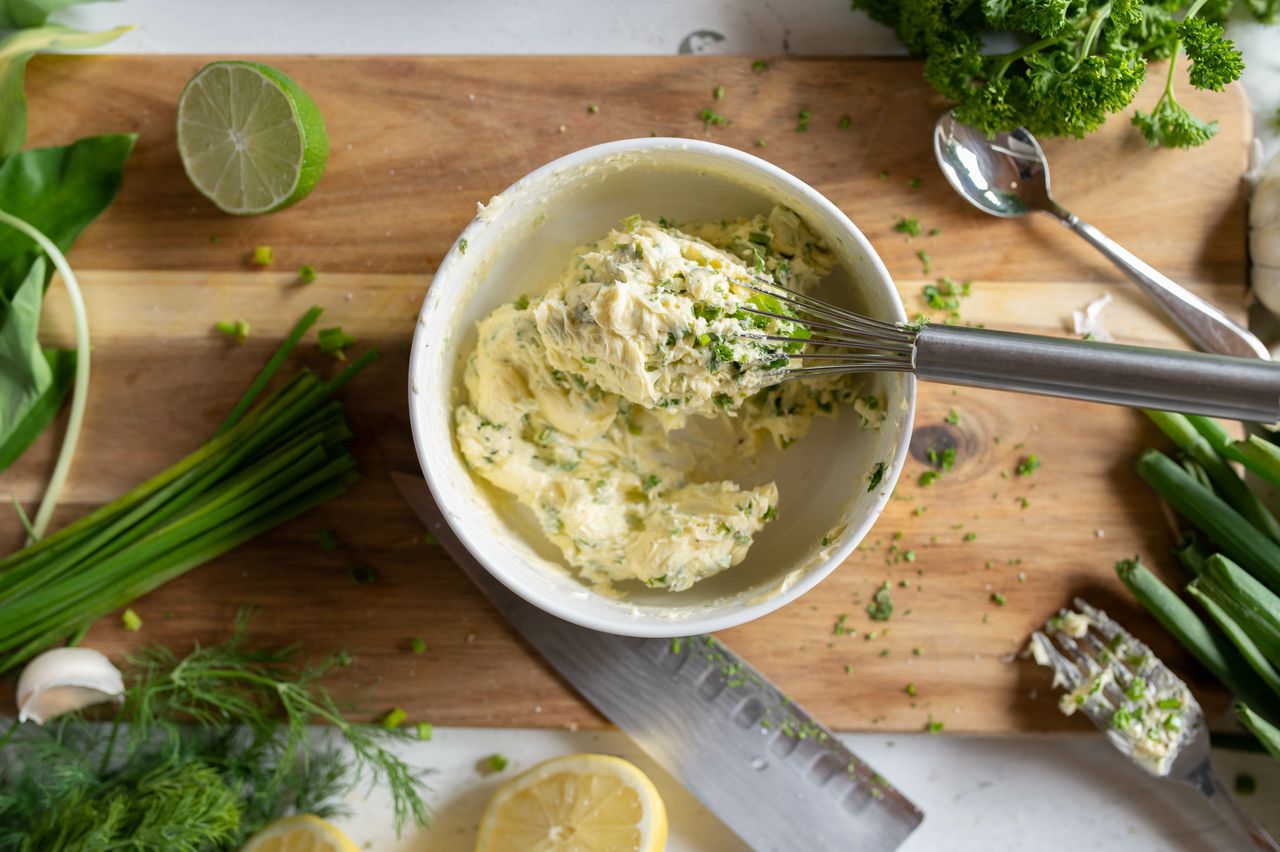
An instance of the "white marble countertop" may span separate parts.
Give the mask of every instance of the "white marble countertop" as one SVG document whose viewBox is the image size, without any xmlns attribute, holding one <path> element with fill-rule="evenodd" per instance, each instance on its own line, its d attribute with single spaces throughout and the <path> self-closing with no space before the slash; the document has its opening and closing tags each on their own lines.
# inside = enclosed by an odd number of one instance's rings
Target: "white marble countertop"
<svg viewBox="0 0 1280 852">
<path fill-rule="evenodd" d="M 649 0 L 641 5 L 615 0 L 550 0 L 528 4 L 488 0 L 225 0 L 216 3 L 127 0 L 76 7 L 58 19 L 88 29 L 133 22 L 137 29 L 104 50 L 115 52 L 282 53 L 590 53 L 659 54 L 681 52 L 823 55 L 901 53 L 892 33 L 849 11 L 847 0 Z M 969 738 L 917 735 L 848 734 L 841 737 L 861 756 L 884 773 L 928 814 L 904 850 L 1024 849 L 1225 850 L 1246 848 L 1190 790 L 1151 781 L 1115 755 L 1100 737 Z M 379 790 L 353 804 L 354 814 L 342 822 L 366 849 L 449 850 L 471 849 L 475 825 L 492 789 L 502 779 L 479 774 L 475 762 L 497 751 L 512 759 L 506 776 L 549 756 L 578 751 L 604 751 L 632 758 L 655 777 L 672 815 L 672 852 L 742 848 L 722 825 L 620 733 L 438 728 L 432 742 L 413 745 L 405 754 L 417 764 L 432 767 L 437 828 L 395 841 Z M 1246 88 L 1254 105 L 1258 136 L 1273 150 L 1280 142 L 1276 116 L 1280 100 L 1280 31 L 1237 21 L 1231 31 L 1247 54 Z M 1280 835 L 1280 763 L 1261 756 L 1221 753 L 1214 757 L 1228 785 L 1239 770 L 1258 778 L 1258 792 L 1242 801 Z"/>
</svg>

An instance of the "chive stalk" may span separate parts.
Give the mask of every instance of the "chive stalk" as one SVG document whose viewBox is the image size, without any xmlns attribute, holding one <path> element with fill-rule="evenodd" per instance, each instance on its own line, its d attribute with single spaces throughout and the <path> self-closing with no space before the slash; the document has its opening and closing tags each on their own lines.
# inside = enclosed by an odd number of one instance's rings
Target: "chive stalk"
<svg viewBox="0 0 1280 852">
<path fill-rule="evenodd" d="M 342 492 L 358 477 L 344 442 L 352 435 L 332 394 L 374 360 L 377 352 L 368 352 L 327 383 L 305 369 L 261 401 L 257 400 L 320 312 L 314 308 L 305 315 L 250 386 L 214 437 L 177 464 L 107 505 L 37 543 L 0 561 L 0 670 L 11 667 L 162 584 Z"/>
</svg>

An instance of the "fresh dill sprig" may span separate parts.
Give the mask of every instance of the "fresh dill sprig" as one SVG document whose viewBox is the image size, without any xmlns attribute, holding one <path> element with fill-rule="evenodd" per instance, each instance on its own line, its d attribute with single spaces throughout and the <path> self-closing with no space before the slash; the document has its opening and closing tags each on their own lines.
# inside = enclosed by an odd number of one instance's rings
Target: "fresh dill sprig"
<svg viewBox="0 0 1280 852">
<path fill-rule="evenodd" d="M 242 609 L 230 639 L 220 644 L 196 647 L 183 658 L 164 647 L 151 647 L 128 659 L 125 671 L 130 682 L 125 702 L 112 724 L 89 721 L 75 713 L 42 727 L 24 724 L 10 731 L 0 766 L 0 850 L 121 848 L 183 850 L 233 849 L 266 823 L 289 813 L 311 813 L 324 817 L 341 812 L 340 798 L 356 785 L 382 783 L 390 790 L 396 827 L 429 825 L 424 776 L 385 747 L 394 740 L 413 740 L 413 732 L 347 722 L 333 697 L 318 681 L 338 663 L 335 657 L 314 666 L 298 661 L 298 648 L 252 649 L 245 642 L 252 612 Z M 328 724 L 346 744 L 342 749 L 329 738 L 313 739 L 308 724 Z"/>
</svg>

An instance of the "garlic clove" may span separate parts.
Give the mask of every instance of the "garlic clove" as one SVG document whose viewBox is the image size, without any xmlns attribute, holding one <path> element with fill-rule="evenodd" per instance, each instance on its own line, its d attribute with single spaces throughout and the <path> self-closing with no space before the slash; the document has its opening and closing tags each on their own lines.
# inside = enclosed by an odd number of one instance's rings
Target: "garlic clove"
<svg viewBox="0 0 1280 852">
<path fill-rule="evenodd" d="M 62 714 L 105 702 L 123 703 L 125 689 L 121 672 L 99 651 L 81 647 L 64 647 L 49 650 L 32 659 L 24 669 L 18 681 L 16 697 L 20 723 L 29 720 L 41 724 Z"/>
</svg>

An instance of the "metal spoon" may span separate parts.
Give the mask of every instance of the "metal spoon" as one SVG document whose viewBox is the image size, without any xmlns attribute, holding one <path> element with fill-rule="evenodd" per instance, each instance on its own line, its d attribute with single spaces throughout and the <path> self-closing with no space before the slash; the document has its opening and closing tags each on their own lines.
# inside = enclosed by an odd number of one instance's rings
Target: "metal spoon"
<svg viewBox="0 0 1280 852">
<path fill-rule="evenodd" d="M 1034 211 L 1046 213 L 1097 248 L 1164 309 L 1171 319 L 1202 349 L 1216 353 L 1270 360 L 1270 353 L 1258 338 L 1215 306 L 1182 287 L 1058 204 L 1051 195 L 1049 169 L 1042 150 L 1035 138 L 1025 128 L 998 134 L 989 140 L 983 132 L 958 121 L 948 112 L 935 124 L 934 149 L 942 171 L 959 194 L 979 209 L 996 216 L 1015 219 Z"/>
</svg>

